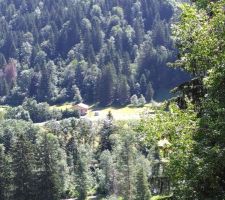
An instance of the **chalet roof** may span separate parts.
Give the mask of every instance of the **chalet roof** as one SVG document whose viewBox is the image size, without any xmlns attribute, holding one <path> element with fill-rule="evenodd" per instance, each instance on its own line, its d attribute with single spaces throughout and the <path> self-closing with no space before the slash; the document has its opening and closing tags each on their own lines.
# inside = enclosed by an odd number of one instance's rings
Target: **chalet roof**
<svg viewBox="0 0 225 200">
<path fill-rule="evenodd" d="M 83 103 L 79 103 L 78 105 L 77 103 L 77 106 L 85 109 L 89 109 L 89 106 Z"/>
</svg>

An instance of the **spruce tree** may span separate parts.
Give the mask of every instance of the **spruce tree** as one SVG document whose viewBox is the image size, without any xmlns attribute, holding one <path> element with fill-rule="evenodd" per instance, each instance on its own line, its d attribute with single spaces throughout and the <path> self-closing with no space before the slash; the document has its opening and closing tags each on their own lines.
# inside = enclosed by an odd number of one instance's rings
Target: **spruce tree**
<svg viewBox="0 0 225 200">
<path fill-rule="evenodd" d="M 138 172 L 137 172 L 136 189 L 136 193 L 135 200 L 150 200 L 151 195 L 148 182 L 147 176 L 145 171 L 143 167 L 144 166 L 139 166 Z"/>
<path fill-rule="evenodd" d="M 145 94 L 147 89 L 147 83 L 146 78 L 144 74 L 142 74 L 140 80 L 140 82 L 141 94 Z"/>
<path fill-rule="evenodd" d="M 114 193 L 114 189 L 115 176 L 115 165 L 113 156 L 110 151 L 106 150 L 107 151 L 103 151 L 100 156 L 100 170 L 101 168 L 99 179 L 99 192 L 105 196 L 108 196 Z"/>
<path fill-rule="evenodd" d="M 114 76 L 112 66 L 106 66 L 105 70 L 104 68 L 103 70 L 101 78 L 99 88 L 100 86 L 100 91 L 99 96 L 100 104 L 104 106 L 109 105 L 111 104 L 113 100 L 114 88 Z"/>
<path fill-rule="evenodd" d="M 118 98 L 117 100 L 119 104 L 123 106 L 125 105 L 129 102 L 130 96 L 130 88 L 127 82 L 127 80 L 125 76 L 123 76 L 120 78 L 119 79 L 117 86 L 117 98 Z"/>
<path fill-rule="evenodd" d="M 73 99 L 75 104 L 80 103 L 83 101 L 82 97 L 81 96 L 79 88 L 75 85 L 72 87 L 73 95 Z"/>
<path fill-rule="evenodd" d="M 110 135 L 112 135 L 114 133 L 115 129 L 115 125 L 113 123 L 113 118 L 111 112 L 109 112 L 107 117 L 108 118 L 104 120 L 104 123 L 102 129 L 100 131 L 100 145 L 99 143 L 100 151 L 102 152 L 106 150 L 107 150 L 111 151 L 112 149 L 112 144 L 110 140 Z"/>
<path fill-rule="evenodd" d="M 13 191 L 12 192 L 13 186 L 13 185 L 12 181 L 13 177 L 11 165 L 11 160 L 10 156 L 6 155 L 4 151 L 5 151 L 4 147 L 0 143 L 0 199 L 4 200 L 8 200 L 12 199 Z"/>
<path fill-rule="evenodd" d="M 33 199 L 35 194 L 33 186 L 34 169 L 34 150 L 31 143 L 22 135 L 19 135 L 17 139 L 17 140 L 13 146 L 12 155 L 12 161 L 13 171 L 15 175 L 14 178 L 14 184 L 15 190 L 14 195 L 14 199 L 21 200 L 28 200 Z"/>
<path fill-rule="evenodd" d="M 38 160 L 40 168 L 40 170 L 38 174 L 38 200 L 43 200 L 41 199 L 50 200 L 59 200 L 62 190 L 63 185 L 62 184 L 62 180 L 60 179 L 59 168 L 59 163 L 61 159 L 59 149 L 59 145 L 58 140 L 54 135 L 45 133 L 42 137 L 38 148 L 39 155 Z"/>
<path fill-rule="evenodd" d="M 54 97 L 55 93 L 56 78 L 55 71 L 55 66 L 53 61 L 49 61 L 46 65 L 47 66 L 42 66 L 41 73 L 41 78 L 39 87 L 38 96 L 39 101 L 49 101 Z"/>
<path fill-rule="evenodd" d="M 72 158 L 73 173 L 75 182 L 75 188 L 78 195 L 78 197 L 77 195 L 78 200 L 84 200 L 87 198 L 88 186 L 88 177 L 87 160 L 85 159 L 89 159 L 87 157 L 85 158 L 83 154 L 84 152 L 84 151 L 83 147 L 78 147 L 78 145 L 74 137 L 72 137 L 69 142 L 67 147 Z"/>
<path fill-rule="evenodd" d="M 147 89 L 145 94 L 146 100 L 147 102 L 151 102 L 153 100 L 154 94 L 154 90 L 150 81 L 147 86 Z"/>
<path fill-rule="evenodd" d="M 135 163 L 137 154 L 137 150 L 135 146 L 135 133 L 131 131 L 131 132 L 127 130 L 122 130 L 121 133 L 122 137 L 121 135 L 120 141 L 118 141 L 117 145 L 114 150 L 114 152 L 113 152 L 117 159 L 117 167 L 119 175 L 120 175 L 119 180 L 119 192 L 125 200 L 133 200 L 135 195 L 135 167 Z"/>
</svg>

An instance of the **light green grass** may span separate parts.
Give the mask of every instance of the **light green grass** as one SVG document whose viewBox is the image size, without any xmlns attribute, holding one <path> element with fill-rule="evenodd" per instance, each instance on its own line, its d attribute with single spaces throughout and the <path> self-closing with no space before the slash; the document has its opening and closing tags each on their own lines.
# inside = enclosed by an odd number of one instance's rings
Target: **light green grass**
<svg viewBox="0 0 225 200">
<path fill-rule="evenodd" d="M 3 112 L 8 108 L 10 107 L 8 106 L 0 106 L 0 111 Z"/>
<path fill-rule="evenodd" d="M 154 196 L 150 199 L 153 200 L 168 200 L 172 197 L 170 196 Z"/>
<path fill-rule="evenodd" d="M 129 105 L 125 107 L 111 107 L 113 106 L 103 108 L 95 105 L 90 105 L 89 104 L 90 108 L 86 116 L 84 116 L 91 120 L 100 120 L 105 119 L 108 113 L 111 112 L 115 120 L 139 120 L 142 114 L 146 112 L 146 111 L 150 112 L 149 111 L 153 113 L 153 106 L 150 102 L 150 104 L 147 104 L 143 107 L 134 107 L 130 105 Z M 58 109 L 60 110 L 73 109 L 73 106 L 74 107 L 72 103 L 65 103 L 61 105 L 55 105 L 50 107 L 50 109 Z M 98 116 L 94 115 L 98 112 Z"/>
<path fill-rule="evenodd" d="M 107 114 L 110 112 L 111 112 L 115 120 L 138 120 L 143 113 L 148 110 L 151 110 L 152 106 L 151 104 L 147 104 L 143 107 L 136 107 L 128 106 L 119 108 L 115 107 L 99 108 L 94 107 L 88 111 L 87 117 L 94 120 L 98 119 L 102 119 L 106 118 Z M 97 112 L 99 116 L 95 116 L 95 112 Z"/>
<path fill-rule="evenodd" d="M 72 109 L 73 108 L 73 104 L 71 103 L 65 103 L 61 105 L 56 105 L 50 106 L 50 109 L 57 109 L 61 110 Z"/>
</svg>

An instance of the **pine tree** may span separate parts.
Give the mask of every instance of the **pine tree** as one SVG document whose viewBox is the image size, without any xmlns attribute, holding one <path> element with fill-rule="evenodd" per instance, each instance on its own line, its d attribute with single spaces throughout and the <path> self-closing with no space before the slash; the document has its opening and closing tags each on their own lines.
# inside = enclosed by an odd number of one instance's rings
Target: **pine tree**
<svg viewBox="0 0 225 200">
<path fill-rule="evenodd" d="M 14 195 L 14 199 L 21 200 L 28 200 L 33 199 L 35 194 L 34 192 L 33 183 L 34 179 L 33 181 L 34 161 L 34 151 L 31 143 L 28 141 L 26 139 L 23 135 L 19 135 L 17 140 L 13 146 L 12 159 L 12 161 L 13 171 L 15 175 L 14 180 L 15 191 Z"/>
<path fill-rule="evenodd" d="M 123 197 L 126 200 L 130 200 L 134 199 L 135 189 L 135 163 L 137 152 L 137 150 L 135 146 L 135 139 L 134 132 L 131 132 L 127 130 L 122 130 L 121 133 L 122 135 L 120 141 L 117 145 L 118 145 L 114 150 L 113 154 L 114 153 L 117 159 L 118 168 L 119 176 L 119 192 Z"/>
<path fill-rule="evenodd" d="M 112 135 L 114 133 L 115 129 L 115 127 L 113 123 L 113 118 L 111 112 L 109 112 L 107 117 L 108 118 L 104 120 L 104 123 L 102 129 L 100 131 L 100 144 L 99 142 L 100 151 L 102 152 L 106 150 L 107 150 L 111 151 L 112 149 L 112 144 L 110 140 L 110 135 Z"/>
<path fill-rule="evenodd" d="M 115 165 L 114 161 L 113 156 L 110 151 L 106 150 L 107 151 L 103 151 L 100 156 L 100 165 L 101 173 L 99 179 L 99 192 L 105 196 L 108 196 L 114 193 L 114 186 L 115 176 L 114 178 L 115 170 Z"/>
<path fill-rule="evenodd" d="M 100 91 L 99 96 L 100 104 L 104 106 L 109 105 L 111 104 L 113 100 L 114 88 L 114 76 L 112 68 L 112 66 L 106 66 L 102 73 L 102 77 L 101 78 L 99 88 L 100 86 Z"/>
<path fill-rule="evenodd" d="M 147 86 L 146 95 L 145 93 L 146 100 L 147 102 L 151 102 L 153 100 L 154 94 L 154 90 L 150 81 Z"/>
<path fill-rule="evenodd" d="M 38 200 L 43 200 L 41 199 L 50 200 L 59 200 L 62 190 L 63 185 L 62 184 L 62 180 L 60 179 L 59 168 L 59 163 L 61 159 L 59 150 L 59 146 L 58 139 L 54 136 L 51 134 L 47 134 L 45 133 L 42 137 L 38 148 L 39 154 L 38 162 L 39 162 L 40 167 L 40 171 L 38 175 Z"/>
<path fill-rule="evenodd" d="M 136 189 L 136 193 L 135 200 L 150 200 L 151 194 L 149 188 L 149 186 L 147 176 L 145 171 L 143 167 L 144 166 L 140 166 L 137 173 Z"/>
<path fill-rule="evenodd" d="M 125 76 L 123 76 L 120 78 L 119 79 L 117 86 L 117 100 L 120 105 L 125 105 L 129 102 L 130 94 L 130 88 L 127 82 L 127 80 Z"/>
<path fill-rule="evenodd" d="M 85 159 L 89 159 L 83 157 L 83 153 L 84 149 L 80 148 L 78 148 L 78 144 L 76 142 L 74 137 L 72 137 L 68 143 L 67 147 L 72 158 L 73 168 L 73 172 L 75 183 L 75 188 L 78 194 L 78 200 L 84 200 L 87 198 L 88 186 L 88 180 L 87 163 Z"/>
<path fill-rule="evenodd" d="M 129 53 L 126 52 L 124 57 L 123 60 L 123 64 L 122 73 L 128 77 L 130 77 L 132 74 L 131 66 Z"/>
<path fill-rule="evenodd" d="M 145 94 L 147 89 L 147 83 L 146 78 L 144 74 L 142 74 L 140 80 L 140 82 L 141 94 Z"/>
<path fill-rule="evenodd" d="M 72 87 L 73 95 L 74 93 L 73 98 L 75 104 L 80 103 L 83 101 L 82 97 L 81 96 L 79 88 L 75 85 Z"/>
<path fill-rule="evenodd" d="M 1 48 L 1 50 L 3 53 L 7 61 L 9 58 L 13 58 L 16 59 L 17 57 L 17 53 L 15 41 L 14 37 L 11 31 L 9 32 L 8 32 L 7 36 L 6 36 L 4 44 Z"/>
<path fill-rule="evenodd" d="M 8 200 L 12 199 L 12 191 L 13 185 L 12 180 L 13 178 L 11 164 L 11 158 L 5 154 L 5 150 L 3 146 L 4 145 L 0 145 L 0 199 L 4 200 Z"/>
<path fill-rule="evenodd" d="M 41 72 L 41 78 L 38 95 L 39 101 L 48 101 L 52 99 L 54 97 L 55 93 L 56 78 L 55 71 L 55 67 L 54 62 L 50 61 L 49 61 L 46 66 L 43 66 Z"/>
<path fill-rule="evenodd" d="M 134 91 L 135 89 L 135 94 L 139 97 L 141 93 L 141 90 L 140 85 L 141 84 L 137 83 L 135 85 Z"/>
</svg>

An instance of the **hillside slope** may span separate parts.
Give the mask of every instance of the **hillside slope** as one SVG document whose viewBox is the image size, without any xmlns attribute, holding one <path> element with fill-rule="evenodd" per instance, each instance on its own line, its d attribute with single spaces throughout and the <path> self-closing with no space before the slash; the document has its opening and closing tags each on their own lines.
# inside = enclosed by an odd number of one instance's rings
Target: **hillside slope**
<svg viewBox="0 0 225 200">
<path fill-rule="evenodd" d="M 0 90 L 1 102 L 13 105 L 18 105 L 22 103 L 25 97 L 35 98 L 38 102 L 61 103 L 67 101 L 80 101 L 80 93 L 86 103 L 100 102 L 102 105 L 117 104 L 123 105 L 128 103 L 130 96 L 143 94 L 149 102 L 151 98 L 153 86 L 156 93 L 161 89 L 167 89 L 181 81 L 184 77 L 181 73 L 167 68 L 166 63 L 174 59 L 175 53 L 173 42 L 170 37 L 170 21 L 174 13 L 174 9 L 170 3 L 164 0 L 85 0 L 41 0 L 8 0 L 0 2 Z"/>
</svg>

